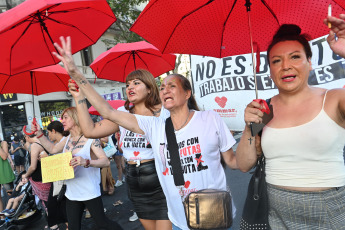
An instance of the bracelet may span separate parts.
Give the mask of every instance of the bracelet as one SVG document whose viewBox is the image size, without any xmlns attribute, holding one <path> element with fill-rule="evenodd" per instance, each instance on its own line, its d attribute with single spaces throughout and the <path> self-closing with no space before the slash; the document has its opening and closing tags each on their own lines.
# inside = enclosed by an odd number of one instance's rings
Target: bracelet
<svg viewBox="0 0 345 230">
<path fill-rule="evenodd" d="M 37 138 L 41 138 L 44 134 L 42 133 L 41 135 L 37 136 Z"/>
<path fill-rule="evenodd" d="M 88 159 L 86 159 L 86 163 L 84 167 L 85 168 L 89 168 L 90 164 L 90 160 Z"/>
</svg>

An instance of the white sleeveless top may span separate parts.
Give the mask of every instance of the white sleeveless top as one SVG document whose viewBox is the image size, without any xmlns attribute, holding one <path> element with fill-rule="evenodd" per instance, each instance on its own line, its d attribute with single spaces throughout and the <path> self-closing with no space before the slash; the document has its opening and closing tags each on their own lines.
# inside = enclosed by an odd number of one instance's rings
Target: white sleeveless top
<svg viewBox="0 0 345 230">
<path fill-rule="evenodd" d="M 273 128 L 265 126 L 263 130 L 261 143 L 264 154 L 266 158 L 266 181 L 271 184 L 280 186 L 303 187 L 339 187 L 345 185 L 345 168 L 343 156 L 343 150 L 345 142 L 345 129 L 338 125 L 335 121 L 330 118 L 324 110 L 324 105 L 327 92 L 326 92 L 320 113 L 312 120 L 302 125 L 286 128 Z"/>
<path fill-rule="evenodd" d="M 75 177 L 72 179 L 64 181 L 67 187 L 65 195 L 69 200 L 78 201 L 83 201 L 90 200 L 97 197 L 101 196 L 100 187 L 100 169 L 92 167 L 86 168 L 82 166 L 76 166 L 74 170 Z M 76 153 L 72 155 L 77 156 L 81 156 L 82 158 L 91 160 L 90 153 L 91 146 L 93 139 L 88 139 L 83 148 Z M 64 148 L 64 152 L 69 152 L 65 149 L 70 138 L 69 135 Z"/>
<path fill-rule="evenodd" d="M 120 140 L 118 144 L 123 151 L 123 155 L 127 161 L 137 161 L 153 159 L 155 157 L 154 156 L 151 144 L 145 137 L 146 136 L 136 133 L 132 132 L 120 126 Z M 168 118 L 170 115 L 169 111 L 167 110 L 162 106 L 159 118 L 160 117 L 164 118 Z M 126 112 L 130 111 L 126 110 L 124 106 L 121 107 L 117 109 L 120 111 Z"/>
</svg>

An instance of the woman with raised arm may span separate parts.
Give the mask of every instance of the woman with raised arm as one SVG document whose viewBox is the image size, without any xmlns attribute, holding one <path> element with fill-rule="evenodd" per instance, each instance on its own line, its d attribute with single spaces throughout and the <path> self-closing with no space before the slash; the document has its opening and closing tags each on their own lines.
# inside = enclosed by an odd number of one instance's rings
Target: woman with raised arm
<svg viewBox="0 0 345 230">
<path fill-rule="evenodd" d="M 345 89 L 336 89 L 328 90 L 307 85 L 309 74 L 312 69 L 311 58 L 312 54 L 311 48 L 305 35 L 301 34 L 301 29 L 296 25 L 282 25 L 278 30 L 268 48 L 267 53 L 271 73 L 271 77 L 280 92 L 270 100 L 274 110 L 274 118 L 263 128 L 261 140 L 257 137 L 254 142 L 249 127 L 251 122 L 260 123 L 263 115 L 259 104 L 253 101 L 245 108 L 245 118 L 246 126 L 236 152 L 239 168 L 245 172 L 250 170 L 256 163 L 258 152 L 255 147 L 260 140 L 266 163 L 266 176 L 269 205 L 269 224 L 271 229 L 345 229 L 345 169 L 343 157 L 343 149 L 345 142 Z M 339 18 L 329 17 L 324 21 L 333 24 L 327 40 L 333 52 L 345 58 L 345 15 L 341 14 Z"/>
<path fill-rule="evenodd" d="M 70 164 L 74 169 L 75 178 L 64 181 L 67 187 L 65 195 L 67 199 L 66 202 L 66 209 L 69 228 L 75 230 L 81 229 L 81 225 L 82 215 L 85 207 L 88 208 L 98 227 L 102 229 L 123 229 L 117 223 L 108 219 L 105 215 L 101 197 L 100 184 L 100 168 L 109 166 L 110 163 L 104 152 L 98 139 L 89 139 L 85 137 L 81 131 L 78 119 L 76 107 L 71 107 L 64 110 L 61 116 L 63 126 L 65 131 L 69 131 L 70 135 L 55 145 L 44 136 L 40 127 L 37 123 L 33 123 L 32 126 L 38 139 L 44 147 L 50 154 L 54 154 L 64 152 L 71 152 L 73 157 L 70 162 Z"/>
<path fill-rule="evenodd" d="M 169 218 L 173 224 L 173 229 L 180 229 L 187 230 L 188 228 L 180 195 L 185 196 L 192 191 L 197 191 L 202 189 L 211 188 L 226 190 L 226 185 L 225 174 L 220 162 L 221 154 L 229 167 L 233 168 L 237 168 L 236 159 L 232 147 L 235 143 L 235 141 L 223 120 L 214 111 L 199 111 L 194 98 L 191 94 L 191 86 L 189 81 L 181 75 L 175 74 L 169 76 L 165 78 L 161 86 L 160 97 L 164 108 L 170 111 L 172 123 L 174 127 L 184 171 L 185 187 L 180 190 L 175 186 L 170 167 L 170 155 L 167 149 L 167 143 L 165 131 L 165 125 L 166 117 L 145 116 L 123 112 L 114 109 L 97 93 L 80 72 L 75 65 L 71 53 L 71 47 L 70 38 L 65 39 L 61 37 L 62 48 L 57 43 L 55 45 L 60 54 L 54 53 L 63 63 L 70 76 L 77 82 L 80 91 L 84 93 L 88 100 L 104 118 L 112 121 L 134 133 L 144 134 L 151 145 L 154 153 L 157 174 L 164 192 L 167 198 Z M 86 108 L 86 104 L 82 98 L 77 99 L 77 107 L 82 107 Z M 70 91 L 78 91 L 74 84 L 69 84 Z"/>
<path fill-rule="evenodd" d="M 128 195 L 134 206 L 134 210 L 142 224 L 146 230 L 171 230 L 171 222 L 169 221 L 166 200 L 156 172 L 153 150 L 149 141 L 139 133 L 135 133 L 128 130 L 107 119 L 94 124 L 91 119 L 86 106 L 84 106 L 85 97 L 83 93 L 73 90 L 69 90 L 75 99 L 77 106 L 80 125 L 85 135 L 92 138 L 101 137 L 120 131 L 120 135 L 118 146 L 122 149 L 124 157 L 127 161 L 126 178 L 128 189 Z M 162 107 L 157 86 L 151 73 L 145 70 L 138 69 L 132 72 L 126 77 L 126 89 L 127 99 L 124 106 L 119 108 L 119 110 L 127 113 L 134 114 L 157 117 L 165 117 L 169 116 L 169 112 Z M 69 86 L 74 87 L 75 83 L 71 80 Z"/>
</svg>

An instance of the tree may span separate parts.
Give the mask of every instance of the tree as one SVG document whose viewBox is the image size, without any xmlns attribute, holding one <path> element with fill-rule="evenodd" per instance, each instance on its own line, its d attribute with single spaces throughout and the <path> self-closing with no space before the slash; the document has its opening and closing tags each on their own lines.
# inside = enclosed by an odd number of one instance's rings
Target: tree
<svg viewBox="0 0 345 230">
<path fill-rule="evenodd" d="M 116 21 L 115 26 L 119 31 L 119 35 L 115 37 L 116 42 L 133 42 L 145 40 L 142 38 L 129 30 L 130 28 L 141 12 L 141 11 L 138 7 L 140 4 L 147 3 L 147 0 L 106 0 L 113 11 L 117 19 L 117 23 Z"/>
</svg>

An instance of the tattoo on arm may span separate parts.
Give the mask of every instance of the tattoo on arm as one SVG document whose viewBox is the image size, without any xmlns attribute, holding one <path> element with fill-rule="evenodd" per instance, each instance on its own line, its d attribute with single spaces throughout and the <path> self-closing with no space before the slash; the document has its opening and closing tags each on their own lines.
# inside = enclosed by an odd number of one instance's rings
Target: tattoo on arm
<svg viewBox="0 0 345 230">
<path fill-rule="evenodd" d="M 78 103 L 78 104 L 82 104 L 85 103 L 86 105 L 86 99 L 81 99 L 83 100 L 79 100 Z"/>
<path fill-rule="evenodd" d="M 252 138 L 251 137 L 247 140 L 249 140 L 250 144 L 252 144 Z"/>
<path fill-rule="evenodd" d="M 95 139 L 94 143 L 93 144 L 94 146 L 98 148 L 102 148 L 101 143 L 99 139 Z"/>
<path fill-rule="evenodd" d="M 87 81 L 85 80 L 81 80 L 80 79 L 79 84 L 86 85 L 87 83 Z"/>
</svg>

